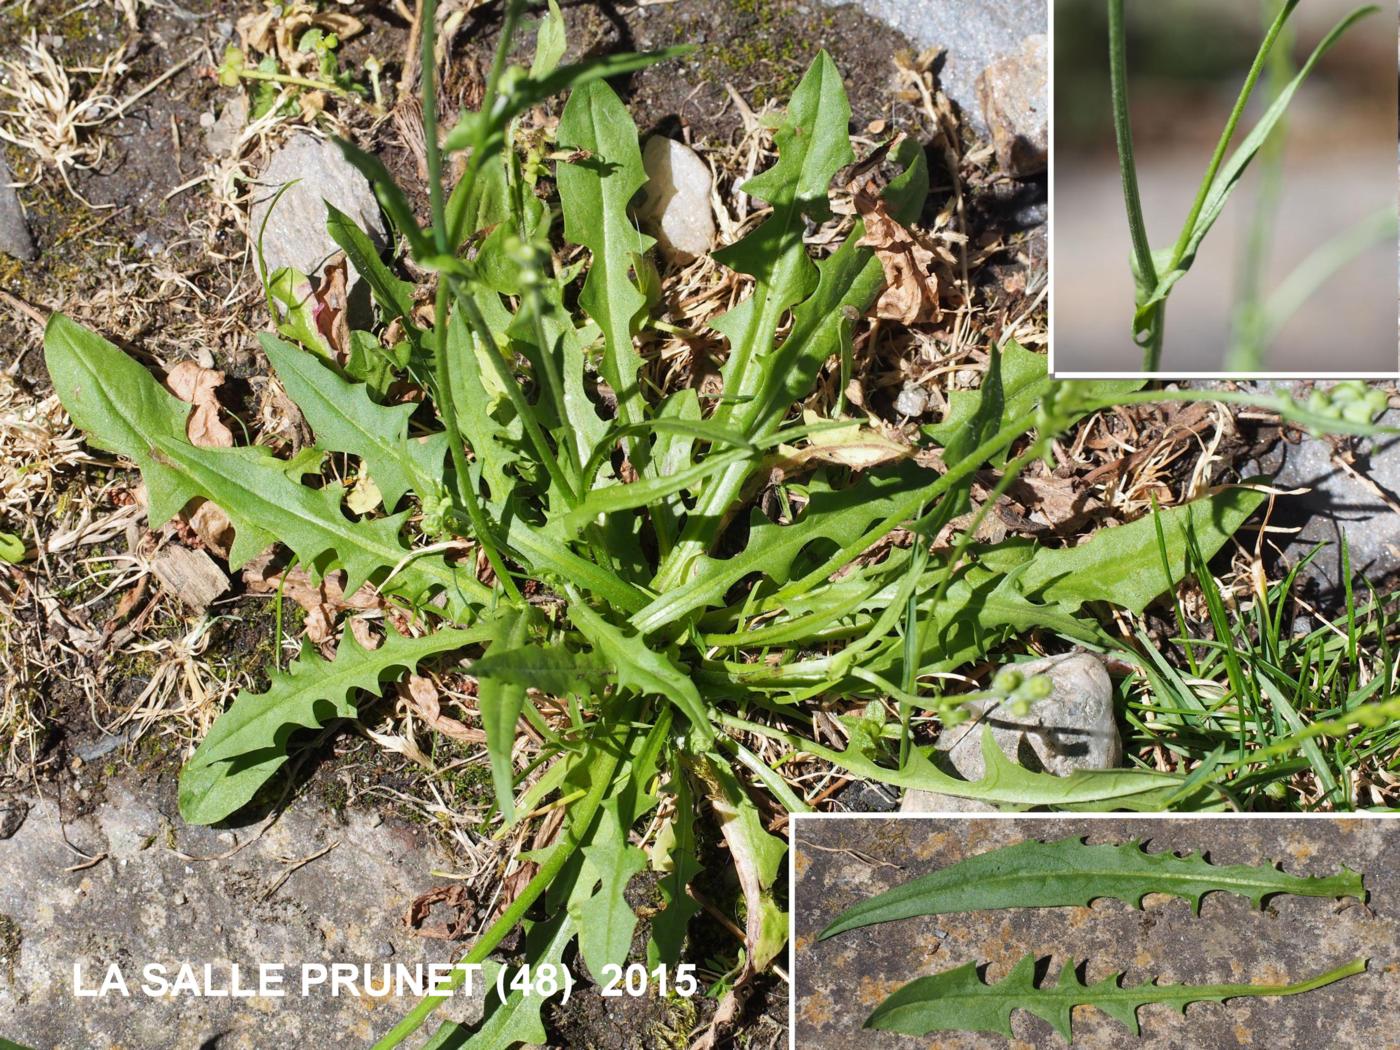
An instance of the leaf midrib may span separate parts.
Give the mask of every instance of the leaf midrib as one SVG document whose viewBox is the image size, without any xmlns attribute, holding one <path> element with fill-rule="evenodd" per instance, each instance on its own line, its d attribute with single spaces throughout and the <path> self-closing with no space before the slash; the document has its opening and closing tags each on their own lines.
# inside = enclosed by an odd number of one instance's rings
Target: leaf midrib
<svg viewBox="0 0 1400 1050">
<path fill-rule="evenodd" d="M 1233 892 L 1226 886 L 1263 886 L 1272 885 L 1262 880 L 1251 880 L 1238 876 L 1227 879 L 1216 877 L 1216 873 L 1229 870 L 1213 868 L 1199 874 L 1169 872 L 1160 874 L 1145 872 L 1126 872 L 1116 869 L 1086 869 L 1077 868 L 1071 871 L 1046 872 L 1042 871 L 1012 872 L 996 876 L 976 875 L 977 885 L 997 885 L 1031 879 L 1043 881 L 1047 879 L 1101 878 L 1122 880 L 1166 882 L 1196 882 L 1209 881 L 1213 884 L 1201 894 L 1214 891 Z M 1278 876 L 1295 884 L 1328 882 L 1341 876 L 1295 876 L 1285 872 L 1276 872 Z M 1103 892 L 1090 897 L 1089 901 L 1100 899 L 1124 899 L 1116 893 Z M 927 892 L 947 891 L 953 889 L 964 889 L 964 884 L 955 886 L 930 888 Z M 1168 856 L 1171 854 L 1143 854 L 1143 856 Z M 1293 891 L 1273 889 L 1273 892 L 1288 893 Z M 1145 892 L 1167 892 L 1149 890 Z"/>
<path fill-rule="evenodd" d="M 304 527 L 339 539 L 346 547 L 355 548 L 383 568 L 392 569 L 414 554 L 412 548 L 383 544 L 372 533 L 357 529 L 355 524 L 338 512 L 328 517 L 308 511 L 304 505 L 308 493 L 313 500 L 316 490 L 298 486 L 302 491 L 287 505 L 275 503 L 235 476 L 218 471 L 211 465 L 200 461 L 197 449 L 157 436 L 157 446 L 165 455 L 169 466 L 179 469 L 209 499 L 262 532 L 276 534 L 275 528 L 258 522 L 247 510 L 248 503 L 261 507 L 269 522 L 292 515 Z M 419 557 L 405 565 L 398 576 L 428 575 L 448 589 L 465 587 L 480 602 L 489 596 L 479 582 L 463 576 L 435 559 Z M 202 481 L 201 472 L 212 472 L 226 485 L 240 493 L 246 502 L 231 502 Z M 346 558 L 338 544 L 328 542 L 324 549 L 333 550 L 342 561 Z M 195 458 L 188 462 L 180 456 L 187 448 L 197 453 Z"/>
</svg>

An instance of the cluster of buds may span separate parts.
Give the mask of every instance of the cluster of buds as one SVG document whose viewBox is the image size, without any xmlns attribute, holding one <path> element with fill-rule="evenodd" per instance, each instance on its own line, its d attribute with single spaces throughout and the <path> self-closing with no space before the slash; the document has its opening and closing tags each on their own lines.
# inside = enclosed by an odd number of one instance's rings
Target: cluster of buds
<svg viewBox="0 0 1400 1050">
<path fill-rule="evenodd" d="M 1385 391 L 1358 380 L 1346 380 L 1325 389 L 1319 387 L 1314 389 L 1308 397 L 1306 407 L 1310 412 L 1327 418 L 1363 425 L 1372 423 L 1387 409 L 1389 399 Z"/>
<path fill-rule="evenodd" d="M 1015 715 L 1026 715 L 1034 702 L 1046 699 L 1053 693 L 1053 682 L 1048 675 L 1033 675 L 1028 677 L 1014 668 L 1005 668 L 994 677 L 991 690 L 1002 697 L 1003 702 L 1008 703 Z"/>
</svg>

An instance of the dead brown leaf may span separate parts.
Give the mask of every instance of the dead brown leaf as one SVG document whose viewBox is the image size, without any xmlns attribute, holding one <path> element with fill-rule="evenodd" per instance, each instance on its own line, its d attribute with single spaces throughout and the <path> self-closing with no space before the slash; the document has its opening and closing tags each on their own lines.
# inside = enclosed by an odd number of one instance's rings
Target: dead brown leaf
<svg viewBox="0 0 1400 1050">
<path fill-rule="evenodd" d="M 317 11 L 311 4 L 297 0 L 291 3 L 265 8 L 261 11 L 247 14 L 236 22 L 242 48 L 246 51 L 252 49 L 264 54 L 276 54 L 281 65 L 294 74 L 316 73 L 318 69 L 319 58 L 313 50 L 300 51 L 297 46 L 303 34 L 309 29 L 318 28 L 328 33 L 334 33 L 343 42 L 360 33 L 365 28 L 359 19 L 343 11 Z"/>
<path fill-rule="evenodd" d="M 1076 478 L 1064 478 L 1051 476 L 1035 477 L 1022 475 L 1011 487 L 1010 495 L 1026 509 L 1030 522 L 1058 532 L 1074 529 L 1088 519 L 1090 512 L 1101 507 L 1101 503 L 1091 495 L 1091 490 Z"/>
<path fill-rule="evenodd" d="M 318 331 L 324 339 L 338 362 L 344 363 L 349 356 L 350 344 L 350 333 L 347 320 L 348 286 L 347 260 L 343 253 L 339 253 L 324 267 L 324 275 L 313 295 L 313 315 Z"/>
<path fill-rule="evenodd" d="M 475 910 L 475 903 L 465 887 L 458 883 L 434 888 L 420 895 L 412 902 L 404 919 L 405 926 L 415 930 L 420 937 L 432 939 L 453 940 L 464 938 L 470 931 L 470 922 Z M 436 904 L 443 904 L 456 910 L 456 915 L 450 924 L 422 926 Z"/>
<path fill-rule="evenodd" d="M 378 648 L 381 643 L 380 637 L 374 632 L 369 621 L 362 617 L 357 616 L 351 618 L 349 622 L 349 628 L 353 637 L 362 648 L 368 651 L 372 651 Z"/>
<path fill-rule="evenodd" d="M 234 435 L 220 419 L 220 407 L 216 393 L 217 388 L 224 383 L 224 372 L 202 367 L 192 361 L 181 361 L 167 373 L 165 384 L 172 394 L 195 407 L 186 424 L 188 437 L 192 444 L 203 447 L 233 447 Z"/>
<path fill-rule="evenodd" d="M 201 543 L 212 552 L 226 559 L 229 555 L 234 536 L 234 530 L 228 515 L 216 504 L 203 499 L 188 517 L 188 524 Z"/>
<path fill-rule="evenodd" d="M 432 680 L 412 673 L 398 688 L 399 694 L 429 727 L 455 740 L 466 743 L 484 743 L 486 738 L 483 731 L 469 727 L 455 718 L 442 714 L 439 693 Z"/>
<path fill-rule="evenodd" d="M 875 316 L 909 325 L 938 321 L 942 314 L 940 280 L 936 272 L 937 260 L 934 252 L 913 232 L 902 225 L 889 214 L 883 198 L 861 191 L 855 194 L 854 201 L 857 211 L 865 222 L 865 232 L 858 244 L 873 249 L 884 270 L 886 285 L 875 305 Z"/>
<path fill-rule="evenodd" d="M 306 569 L 299 566 L 283 574 L 272 570 L 272 556 L 268 554 L 253 560 L 243 570 L 244 585 L 252 593 L 276 593 L 280 585 L 284 596 L 296 602 L 306 613 L 305 627 L 307 637 L 316 645 L 328 644 L 335 636 L 335 620 L 339 613 L 349 609 L 362 612 L 380 611 L 401 630 L 407 628 L 407 621 L 399 610 L 389 605 L 371 584 L 363 584 L 354 594 L 346 595 L 343 586 L 344 574 L 339 571 L 328 573 L 318 581 L 313 581 Z M 358 620 L 351 620 L 351 629 L 357 639 L 368 648 L 374 648 L 355 626 Z"/>
</svg>

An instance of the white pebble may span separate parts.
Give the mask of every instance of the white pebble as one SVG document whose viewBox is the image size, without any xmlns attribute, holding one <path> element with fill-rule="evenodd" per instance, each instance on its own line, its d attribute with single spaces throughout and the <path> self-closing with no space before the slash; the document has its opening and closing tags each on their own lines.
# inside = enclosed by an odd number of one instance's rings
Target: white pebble
<svg viewBox="0 0 1400 1050">
<path fill-rule="evenodd" d="M 921 416 L 926 411 L 929 399 L 927 391 L 913 383 L 906 383 L 901 390 L 895 401 L 894 408 L 898 415 L 911 418 Z"/>
<path fill-rule="evenodd" d="M 712 177 L 709 168 L 697 154 L 683 143 L 660 136 L 655 136 L 648 140 L 643 152 L 643 163 L 649 180 L 645 188 L 645 198 L 640 213 L 643 222 L 657 239 L 660 249 L 667 257 L 683 262 L 709 251 L 715 234 L 715 224 L 709 198 Z"/>
</svg>

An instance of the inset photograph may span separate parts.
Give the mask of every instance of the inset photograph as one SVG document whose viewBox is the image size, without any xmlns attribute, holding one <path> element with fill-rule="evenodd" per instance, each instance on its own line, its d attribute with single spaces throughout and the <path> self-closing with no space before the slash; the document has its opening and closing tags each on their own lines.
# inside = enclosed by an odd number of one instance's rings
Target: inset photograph
<svg viewBox="0 0 1400 1050">
<path fill-rule="evenodd" d="M 794 1043 L 805 1050 L 936 1048 L 943 1050 L 1062 1047 L 1221 1050 L 1264 1045 L 1277 1050 L 1373 1048 L 1397 1045 L 1400 1025 L 1392 1006 L 1400 994 L 1400 873 L 1400 826 L 1381 818 L 1068 818 L 1031 816 L 974 818 L 794 817 L 792 866 Z"/>
<path fill-rule="evenodd" d="M 1052 370 L 1057 376 L 1157 375 L 1195 378 L 1207 374 L 1383 377 L 1397 373 L 1396 11 L 1393 5 L 1358 6 L 1351 0 L 1163 0 L 1153 3 L 1056 0 L 1052 5 Z"/>
</svg>

